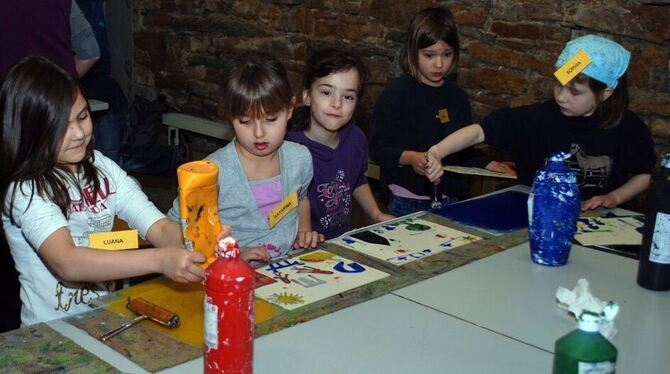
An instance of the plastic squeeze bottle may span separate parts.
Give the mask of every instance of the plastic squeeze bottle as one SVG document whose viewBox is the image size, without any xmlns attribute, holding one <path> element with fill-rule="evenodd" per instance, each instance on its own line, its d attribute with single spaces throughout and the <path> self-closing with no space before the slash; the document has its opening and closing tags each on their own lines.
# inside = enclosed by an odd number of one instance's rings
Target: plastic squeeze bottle
<svg viewBox="0 0 670 374">
<path fill-rule="evenodd" d="M 619 307 L 616 303 L 610 302 L 605 307 L 602 313 L 596 313 L 586 310 L 578 317 L 577 329 L 570 333 L 558 339 L 555 344 L 555 350 L 553 366 L 553 374 L 572 374 L 585 373 L 598 374 L 615 373 L 616 363 L 618 352 L 614 345 L 599 332 L 600 322 L 613 320 L 618 312 Z"/>
</svg>

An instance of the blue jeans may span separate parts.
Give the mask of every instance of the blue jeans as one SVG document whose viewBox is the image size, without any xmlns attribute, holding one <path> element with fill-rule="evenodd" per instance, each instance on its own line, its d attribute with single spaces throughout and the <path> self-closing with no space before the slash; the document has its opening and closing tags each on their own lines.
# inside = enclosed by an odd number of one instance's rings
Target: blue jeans
<svg viewBox="0 0 670 374">
<path fill-rule="evenodd" d="M 388 208 L 389 214 L 396 216 L 402 216 L 423 210 L 429 211 L 431 200 L 423 200 L 400 197 L 390 194 Z M 444 197 L 440 201 L 443 207 L 450 204 L 457 202 L 457 198 Z"/>
</svg>

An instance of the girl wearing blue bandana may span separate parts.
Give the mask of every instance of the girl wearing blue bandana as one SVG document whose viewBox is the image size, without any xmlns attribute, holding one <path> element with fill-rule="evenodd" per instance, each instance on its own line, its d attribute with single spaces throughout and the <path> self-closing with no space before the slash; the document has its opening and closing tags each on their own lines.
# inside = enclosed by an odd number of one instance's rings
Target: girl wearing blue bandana
<svg viewBox="0 0 670 374">
<path fill-rule="evenodd" d="M 428 151 L 429 164 L 426 173 L 441 176 L 442 170 L 439 160 L 452 153 L 464 148 L 484 141 L 496 148 L 507 152 L 516 162 L 519 183 L 530 185 L 534 175 L 551 153 L 569 149 L 571 157 L 566 161 L 577 176 L 583 201 L 582 210 L 588 210 L 600 207 L 612 208 L 628 201 L 648 187 L 650 179 L 650 173 L 655 163 L 655 155 L 649 130 L 637 115 L 628 110 L 628 92 L 626 73 L 631 53 L 617 43 L 595 35 L 586 35 L 568 42 L 555 64 L 558 69 L 582 50 L 592 59 L 581 72 L 564 85 L 557 83 L 554 89 L 554 100 L 513 108 L 504 108 L 493 112 L 480 123 L 467 126 L 445 138 Z"/>
</svg>

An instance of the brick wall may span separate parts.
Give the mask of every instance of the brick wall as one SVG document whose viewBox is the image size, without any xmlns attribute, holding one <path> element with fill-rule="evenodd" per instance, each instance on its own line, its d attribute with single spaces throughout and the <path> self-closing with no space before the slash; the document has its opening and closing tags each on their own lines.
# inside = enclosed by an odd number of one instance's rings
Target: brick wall
<svg viewBox="0 0 670 374">
<path fill-rule="evenodd" d="M 281 59 L 289 71 L 296 93 L 300 91 L 300 77 L 305 57 L 312 48 L 328 45 L 344 45 L 362 55 L 372 73 L 359 113 L 359 123 L 366 130 L 370 111 L 378 95 L 390 79 L 401 73 L 398 57 L 409 20 L 418 9 L 434 4 L 446 4 L 455 15 L 461 36 L 462 56 L 456 80 L 470 94 L 476 119 L 502 105 L 519 105 L 551 98 L 553 63 L 565 43 L 573 37 L 587 33 L 598 33 L 616 40 L 633 52 L 632 63 L 628 73 L 631 90 L 631 109 L 640 114 L 650 126 L 659 152 L 670 149 L 670 1 L 601 0 L 589 1 L 563 1 L 473 0 L 469 1 L 309 0 L 145 0 L 134 2 L 134 92 L 149 97 L 161 92 L 166 95 L 171 105 L 185 112 L 214 119 L 220 119 L 220 85 L 229 57 L 242 50 L 261 50 L 272 53 Z"/>
</svg>

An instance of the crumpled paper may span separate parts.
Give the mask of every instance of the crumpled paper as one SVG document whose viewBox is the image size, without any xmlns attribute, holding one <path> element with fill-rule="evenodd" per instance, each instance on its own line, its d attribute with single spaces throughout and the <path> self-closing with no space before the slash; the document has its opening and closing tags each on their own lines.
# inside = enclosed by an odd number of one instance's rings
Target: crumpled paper
<svg viewBox="0 0 670 374">
<path fill-rule="evenodd" d="M 559 287 L 556 292 L 556 299 L 560 309 L 568 310 L 578 321 L 586 310 L 591 316 L 594 314 L 600 316 L 599 331 L 603 336 L 610 340 L 614 337 L 617 331 L 614 321 L 619 308 L 617 304 L 613 302 L 605 302 L 592 295 L 589 288 L 589 282 L 585 279 L 579 279 L 576 286 L 573 290 L 569 290 L 563 287 Z"/>
</svg>

